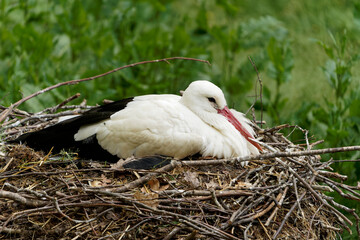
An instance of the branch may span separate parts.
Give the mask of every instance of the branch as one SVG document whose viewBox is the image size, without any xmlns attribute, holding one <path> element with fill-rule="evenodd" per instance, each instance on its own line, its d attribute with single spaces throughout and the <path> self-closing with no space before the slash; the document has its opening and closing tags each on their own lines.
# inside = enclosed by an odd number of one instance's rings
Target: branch
<svg viewBox="0 0 360 240">
<path fill-rule="evenodd" d="M 330 148 L 315 150 L 311 150 L 291 152 L 278 152 L 261 154 L 253 156 L 238 157 L 226 159 L 210 160 L 199 160 L 181 161 L 181 165 L 192 166 L 196 166 L 217 165 L 226 164 L 230 163 L 257 160 L 262 160 L 269 159 L 277 157 L 290 157 L 303 156 L 318 155 L 330 153 L 344 152 L 353 151 L 360 151 L 360 146 L 349 146 L 347 147 Z"/>
<path fill-rule="evenodd" d="M 68 81 L 59 83 L 41 90 L 30 95 L 20 100 L 13 104 L 1 113 L 0 118 L 0 123 L 4 121 L 7 116 L 13 111 L 13 109 L 17 107 L 28 100 L 43 93 L 65 85 L 73 85 L 77 84 L 81 82 L 88 81 L 103 77 L 110 74 L 126 68 L 134 67 L 135 66 L 150 63 L 164 62 L 169 63 L 168 61 L 170 60 L 174 60 L 178 59 L 185 60 L 197 61 L 209 64 L 210 65 L 209 61 L 205 60 L 183 57 L 170 57 L 172 58 L 167 58 L 155 60 L 144 61 L 131 64 L 120 67 L 107 72 L 102 74 L 97 75 L 92 77 Z"/>
<path fill-rule="evenodd" d="M 262 87 L 263 89 L 262 81 L 260 77 L 260 75 L 255 63 L 254 62 L 250 56 L 248 56 L 248 58 L 253 67 L 257 74 L 258 81 L 260 86 L 260 96 L 261 112 L 261 120 L 260 118 L 261 123 L 261 127 L 262 129 L 263 119 L 263 109 L 262 92 Z M 256 89 L 257 83 L 255 86 L 255 98 L 254 102 L 250 108 L 252 108 L 255 104 L 257 100 L 257 93 Z"/>
<path fill-rule="evenodd" d="M 41 201 L 33 199 L 28 199 L 20 195 L 20 194 L 7 191 L 3 190 L 0 190 L 0 198 L 4 198 L 13 200 L 14 201 L 29 207 L 41 207 L 46 205 L 50 203 L 46 201 Z"/>
</svg>

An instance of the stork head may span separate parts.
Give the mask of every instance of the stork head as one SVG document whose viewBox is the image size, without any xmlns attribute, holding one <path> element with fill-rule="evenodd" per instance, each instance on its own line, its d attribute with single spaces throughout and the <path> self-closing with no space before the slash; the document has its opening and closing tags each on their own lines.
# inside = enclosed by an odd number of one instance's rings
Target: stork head
<svg viewBox="0 0 360 240">
<path fill-rule="evenodd" d="M 219 109 L 223 109 L 227 104 L 223 93 L 221 89 L 215 85 L 208 81 L 202 80 L 198 80 L 200 81 L 195 81 L 191 83 L 183 93 L 182 96 L 182 102 L 195 113 L 199 114 L 207 112 L 208 113 L 217 113 Z"/>
<path fill-rule="evenodd" d="M 249 133 L 239 121 L 231 112 L 228 107 L 223 93 L 221 89 L 212 83 L 208 81 L 202 80 L 198 80 L 200 81 L 195 81 L 190 84 L 187 89 L 183 92 L 181 102 L 201 118 L 205 122 L 216 127 L 216 122 L 211 120 L 216 119 L 216 115 L 219 114 L 226 118 L 241 134 L 247 140 L 257 148 L 262 151 L 261 147 L 254 141 L 253 142 L 254 137 Z"/>
</svg>

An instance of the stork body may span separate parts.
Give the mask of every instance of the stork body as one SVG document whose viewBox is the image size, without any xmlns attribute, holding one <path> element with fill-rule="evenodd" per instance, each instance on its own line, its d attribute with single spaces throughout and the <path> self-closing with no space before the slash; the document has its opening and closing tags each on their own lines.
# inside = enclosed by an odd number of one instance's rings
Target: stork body
<svg viewBox="0 0 360 240">
<path fill-rule="evenodd" d="M 145 95 L 119 101 L 95 108 L 77 117 L 63 121 L 55 125 L 36 132 L 24 134 L 14 141 L 25 142 L 31 147 L 46 150 L 54 146 L 56 151 L 62 148 L 79 148 L 79 154 L 88 158 L 111 161 L 121 158 L 127 158 L 131 156 L 142 157 L 156 155 L 170 156 L 179 159 L 199 153 L 203 156 L 222 158 L 236 157 L 259 153 L 260 146 L 253 142 L 254 133 L 249 120 L 245 118 L 243 114 L 227 108 L 226 100 L 220 88 L 207 81 L 196 81 L 191 83 L 181 96 L 167 94 L 159 95 Z"/>
</svg>

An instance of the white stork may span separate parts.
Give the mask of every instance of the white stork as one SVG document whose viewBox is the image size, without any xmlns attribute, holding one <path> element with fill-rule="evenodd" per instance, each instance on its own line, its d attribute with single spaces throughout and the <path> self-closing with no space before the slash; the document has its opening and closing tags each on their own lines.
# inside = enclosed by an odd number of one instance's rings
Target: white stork
<svg viewBox="0 0 360 240">
<path fill-rule="evenodd" d="M 120 158 L 153 156 L 158 155 L 172 157 L 176 159 L 181 159 L 198 153 L 204 156 L 220 158 L 240 157 L 258 153 L 261 148 L 254 140 L 254 131 L 249 120 L 241 113 L 228 108 L 224 95 L 220 88 L 208 81 L 196 81 L 191 83 L 181 96 L 168 94 L 158 95 L 144 95 L 118 101 L 92 109 L 79 116 L 64 121 L 40 131 L 24 134 L 13 142 L 25 142 L 31 147 L 37 149 L 48 150 L 54 147 L 56 152 L 64 148 L 75 148 L 79 150 L 79 155 L 98 160 L 114 161 Z"/>
</svg>

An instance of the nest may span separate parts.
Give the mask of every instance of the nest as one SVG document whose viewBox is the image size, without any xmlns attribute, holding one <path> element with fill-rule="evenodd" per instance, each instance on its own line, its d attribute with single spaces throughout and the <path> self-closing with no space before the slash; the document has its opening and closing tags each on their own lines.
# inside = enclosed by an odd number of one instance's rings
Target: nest
<svg viewBox="0 0 360 240">
<path fill-rule="evenodd" d="M 325 153 L 358 150 L 354 147 L 314 150 L 310 150 L 318 143 L 309 144 L 306 130 L 301 129 L 304 133 L 306 144 L 298 145 L 291 142 L 280 132 L 283 128 L 300 128 L 287 125 L 283 125 L 268 129 L 256 129 L 265 151 L 262 155 L 228 159 L 190 159 L 179 161 L 173 160 L 170 164 L 159 169 L 139 171 L 120 168 L 120 164 L 111 164 L 78 159 L 76 153 L 63 152 L 59 154 L 37 152 L 23 145 L 10 145 L 2 142 L 0 178 L 0 238 L 73 239 L 290 239 L 335 239 L 344 229 L 351 232 L 349 225 L 356 224 L 358 232 L 359 218 L 354 210 L 338 203 L 325 192 L 336 192 L 342 197 L 356 201 L 360 201 L 359 187 L 343 184 L 347 177 L 332 171 L 331 167 L 332 161 L 322 162 L 319 154 Z M 12 139 L 22 133 L 54 124 L 59 116 L 76 114 L 90 108 L 83 104 L 78 106 L 66 106 L 62 104 L 35 114 L 13 109 L 3 124 L 3 140 Z M 356 222 L 351 222 L 344 212 L 355 217 Z M 249 161 L 247 166 L 241 167 L 242 161 Z"/>
</svg>

